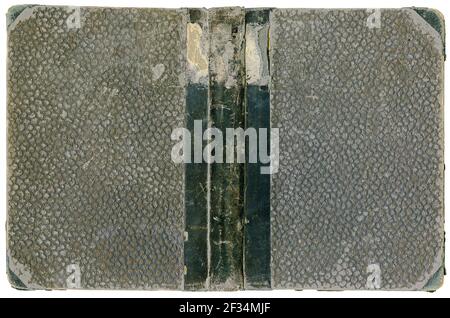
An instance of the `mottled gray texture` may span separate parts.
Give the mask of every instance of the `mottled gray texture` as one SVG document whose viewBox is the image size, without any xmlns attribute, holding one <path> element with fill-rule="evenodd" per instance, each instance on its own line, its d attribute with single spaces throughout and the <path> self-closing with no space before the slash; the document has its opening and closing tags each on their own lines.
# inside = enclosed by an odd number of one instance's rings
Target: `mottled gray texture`
<svg viewBox="0 0 450 318">
<path fill-rule="evenodd" d="M 371 263 L 381 269 L 381 289 L 429 289 L 425 285 L 443 264 L 443 55 L 442 43 L 436 31 L 411 9 L 381 10 L 381 28 L 368 28 L 366 22 L 370 14 L 364 10 L 322 10 L 274 9 L 271 19 L 271 126 L 280 128 L 280 170 L 272 177 L 271 200 L 272 264 L 272 288 L 319 289 L 366 289 Z M 442 272 L 436 279 L 442 281 Z"/>
<path fill-rule="evenodd" d="M 198 100 L 210 106 L 208 125 L 223 128 L 244 126 L 245 104 L 243 97 L 252 85 L 269 85 L 272 127 L 280 129 L 280 168 L 271 178 L 271 252 L 255 253 L 255 259 L 271 259 L 271 280 L 267 285 L 276 289 L 340 289 L 434 290 L 442 284 L 444 251 L 443 176 L 443 22 L 441 15 L 431 10 L 394 9 L 381 11 L 381 27 L 368 18 L 374 11 L 354 10 L 272 9 L 268 28 L 249 23 L 244 34 L 245 18 L 257 19 L 241 8 L 208 9 L 209 18 L 196 25 L 198 14 L 184 9 L 151 9 L 15 6 L 8 13 L 8 193 L 7 250 L 8 272 L 12 286 L 22 289 L 183 289 L 185 273 L 195 273 L 209 290 L 242 289 L 245 243 L 241 233 L 248 222 L 241 208 L 243 181 L 239 176 L 241 166 L 210 165 L 208 184 L 199 194 L 206 193 L 207 225 L 194 240 L 193 232 L 185 231 L 185 187 L 184 166 L 171 162 L 172 129 L 186 126 L 185 116 L 203 113 L 195 104 Z M 207 252 L 197 253 L 195 244 L 184 254 L 184 241 L 207 243 Z M 191 260 L 204 255 L 195 268 L 185 266 L 184 256 Z M 187 83 L 191 85 L 190 106 L 186 115 Z M 195 221 L 203 217 L 201 208 L 191 215 Z M 204 180 L 194 173 L 191 180 Z M 187 189 L 198 189 L 187 181 Z M 265 102 L 255 97 L 254 105 Z M 209 266 L 206 278 L 204 262 Z"/>
<path fill-rule="evenodd" d="M 184 126 L 185 10 L 35 7 L 26 9 L 9 27 L 8 52 L 8 113 L 9 117 L 8 140 L 8 257 L 11 283 L 18 288 L 66 288 L 71 264 L 78 266 L 81 274 L 81 284 L 75 288 L 157 289 L 161 288 L 180 289 L 183 284 L 184 179 L 183 165 L 173 165 L 170 155 L 173 144 L 170 137 L 173 128 Z M 80 20 L 73 16 L 79 9 Z"/>
</svg>

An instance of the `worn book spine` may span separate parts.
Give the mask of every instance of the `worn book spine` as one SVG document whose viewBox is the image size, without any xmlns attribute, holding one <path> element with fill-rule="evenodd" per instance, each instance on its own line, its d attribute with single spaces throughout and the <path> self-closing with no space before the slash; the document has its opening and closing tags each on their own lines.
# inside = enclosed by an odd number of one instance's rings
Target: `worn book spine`
<svg viewBox="0 0 450 318">
<path fill-rule="evenodd" d="M 232 290 L 241 289 L 243 284 L 242 261 L 243 232 L 242 225 L 243 195 L 243 165 L 236 163 L 216 163 L 221 155 L 225 161 L 226 146 L 224 144 L 224 153 L 214 153 L 216 162 L 211 164 L 210 169 L 211 178 L 210 197 L 210 290 Z M 209 10 L 210 44 L 210 113 L 211 127 L 220 129 L 222 133 L 228 128 L 242 127 L 244 118 L 243 113 L 244 69 L 244 47 L 245 11 L 241 8 L 218 8 Z M 222 137 L 215 134 L 210 139 L 218 142 Z"/>
<path fill-rule="evenodd" d="M 270 261 L 270 174 L 261 173 L 262 164 L 260 159 L 256 162 L 251 162 L 250 157 L 258 153 L 248 154 L 249 148 L 247 143 L 247 158 L 245 166 L 244 245 L 243 249 L 244 265 L 244 289 L 267 289 L 271 288 Z M 270 79 L 269 68 L 269 21 L 270 9 L 249 9 L 246 11 L 245 52 L 246 84 L 245 98 L 246 114 L 245 129 L 265 129 L 268 137 L 270 130 L 270 102 L 269 83 Z M 265 154 L 269 154 L 270 143 L 266 144 Z M 261 133 L 257 136 L 261 139 Z"/>
<path fill-rule="evenodd" d="M 208 126 L 209 75 L 208 70 L 209 37 L 208 32 L 208 11 L 204 9 L 188 9 L 187 15 L 186 42 L 187 77 L 186 94 L 186 124 L 191 136 L 189 139 L 190 147 L 194 154 L 185 167 L 185 214 L 185 233 L 184 254 L 185 266 L 184 289 L 189 290 L 206 290 L 208 286 L 209 262 L 209 247 L 208 232 L 209 228 L 208 205 L 209 182 L 208 177 L 208 164 L 202 160 L 202 150 L 206 142 L 202 137 L 203 132 Z"/>
</svg>

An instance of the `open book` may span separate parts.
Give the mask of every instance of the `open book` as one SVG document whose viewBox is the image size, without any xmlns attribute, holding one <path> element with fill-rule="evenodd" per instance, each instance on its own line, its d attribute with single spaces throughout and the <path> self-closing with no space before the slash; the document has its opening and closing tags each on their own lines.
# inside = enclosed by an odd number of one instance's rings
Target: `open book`
<svg viewBox="0 0 450 318">
<path fill-rule="evenodd" d="M 180 9 L 25 6 L 12 7 L 8 13 L 8 197 L 7 244 L 8 276 L 13 287 L 21 289 L 170 289 L 193 290 L 288 289 L 340 290 L 344 289 L 435 290 L 441 285 L 444 273 L 443 110 L 444 22 L 440 13 L 431 9 L 246 9 L 242 8 Z"/>
</svg>

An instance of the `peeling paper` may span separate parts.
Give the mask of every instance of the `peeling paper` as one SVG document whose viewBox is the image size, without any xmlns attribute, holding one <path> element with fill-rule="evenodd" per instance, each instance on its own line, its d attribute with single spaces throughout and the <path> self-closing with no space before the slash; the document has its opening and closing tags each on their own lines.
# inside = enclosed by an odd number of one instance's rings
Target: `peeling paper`
<svg viewBox="0 0 450 318">
<path fill-rule="evenodd" d="M 269 81 L 269 76 L 267 52 L 268 25 L 263 25 L 265 26 L 248 24 L 246 28 L 246 48 L 245 55 L 247 83 L 261 86 L 268 85 Z"/>
<path fill-rule="evenodd" d="M 204 33 L 202 29 L 198 23 L 187 23 L 187 51 L 188 73 L 189 80 L 194 83 L 205 83 L 206 85 L 208 74 L 208 66 L 207 49 L 205 46 L 206 41 Z"/>
</svg>

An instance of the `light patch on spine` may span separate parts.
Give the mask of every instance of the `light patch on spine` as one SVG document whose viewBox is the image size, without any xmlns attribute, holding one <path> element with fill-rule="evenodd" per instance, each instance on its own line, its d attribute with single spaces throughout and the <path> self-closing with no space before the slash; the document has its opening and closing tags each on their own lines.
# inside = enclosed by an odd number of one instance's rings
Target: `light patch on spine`
<svg viewBox="0 0 450 318">
<path fill-rule="evenodd" d="M 248 24 L 246 27 L 246 32 L 245 36 L 246 40 L 245 56 L 246 66 L 246 76 L 248 84 L 263 86 L 264 85 L 268 85 L 269 79 L 267 51 L 268 37 L 268 25 L 263 26 L 259 25 Z"/>
<path fill-rule="evenodd" d="M 232 24 L 222 23 L 221 24 L 215 25 L 212 31 L 213 36 L 211 38 L 211 55 L 214 57 L 211 61 L 211 70 L 213 80 L 218 83 L 223 85 L 227 88 L 236 87 L 239 68 L 236 65 L 235 46 L 232 41 Z M 240 32 L 236 33 L 240 35 Z"/>
<path fill-rule="evenodd" d="M 198 23 L 188 23 L 187 28 L 187 51 L 188 71 L 188 75 L 190 82 L 195 83 L 202 83 L 207 81 L 208 73 L 208 61 L 206 52 L 207 50 L 203 44 L 208 42 L 204 38 L 203 31 Z"/>
</svg>

